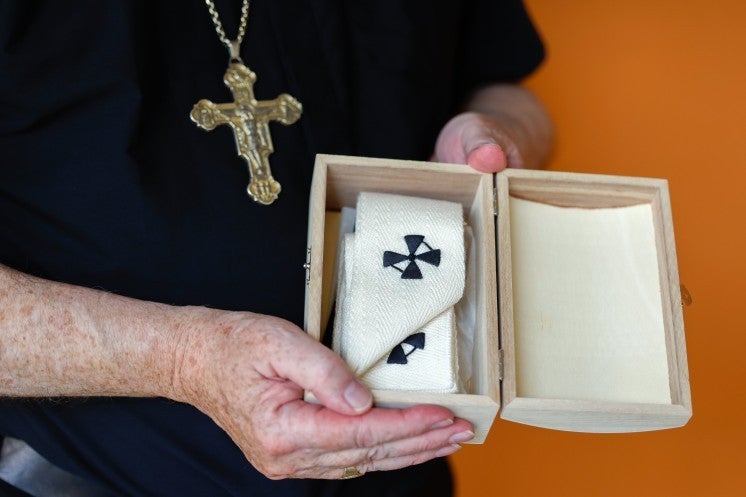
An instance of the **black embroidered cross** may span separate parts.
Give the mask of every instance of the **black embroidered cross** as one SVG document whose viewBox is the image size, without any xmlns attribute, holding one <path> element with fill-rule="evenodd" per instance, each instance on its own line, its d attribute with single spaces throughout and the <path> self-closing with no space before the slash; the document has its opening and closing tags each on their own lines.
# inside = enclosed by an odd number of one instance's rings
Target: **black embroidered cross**
<svg viewBox="0 0 746 497">
<path fill-rule="evenodd" d="M 422 273 L 416 262 L 418 260 L 428 263 L 437 267 L 440 263 L 441 255 L 440 249 L 434 249 L 424 241 L 424 235 L 406 235 L 404 238 L 410 254 L 406 255 L 391 251 L 385 251 L 383 255 L 383 267 L 392 267 L 402 273 L 401 279 L 423 279 Z M 417 251 L 422 243 L 426 246 L 428 251 L 417 254 Z M 395 265 L 408 260 L 409 264 L 403 270 Z"/>
<path fill-rule="evenodd" d="M 408 356 L 418 349 L 424 349 L 425 345 L 425 332 L 420 332 L 409 336 L 400 344 L 393 348 L 387 359 L 387 364 L 408 364 Z M 406 353 L 403 346 L 405 344 L 412 348 Z"/>
</svg>

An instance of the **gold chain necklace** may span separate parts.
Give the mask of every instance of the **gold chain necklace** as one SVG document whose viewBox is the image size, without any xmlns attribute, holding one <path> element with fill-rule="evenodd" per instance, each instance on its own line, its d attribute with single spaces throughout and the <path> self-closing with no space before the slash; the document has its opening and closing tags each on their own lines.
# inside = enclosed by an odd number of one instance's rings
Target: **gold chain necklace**
<svg viewBox="0 0 746 497">
<path fill-rule="evenodd" d="M 205 0 L 207 6 L 220 41 L 228 48 L 230 56 L 228 68 L 224 76 L 224 83 L 231 91 L 234 101 L 226 103 L 214 103 L 203 98 L 193 108 L 190 114 L 191 119 L 201 128 L 209 131 L 222 124 L 228 124 L 233 131 L 239 156 L 247 162 L 251 179 L 246 191 L 253 200 L 264 205 L 269 205 L 276 199 L 281 189 L 280 184 L 272 177 L 268 157 L 274 151 L 269 130 L 269 121 L 274 120 L 286 125 L 292 124 L 300 118 L 303 106 L 294 97 L 283 93 L 273 100 L 257 101 L 254 96 L 253 87 L 256 80 L 256 74 L 243 64 L 240 55 L 240 47 L 246 31 L 249 12 L 249 0 L 243 0 L 239 29 L 236 39 L 231 40 L 227 38 L 213 1 Z"/>
<path fill-rule="evenodd" d="M 209 12 L 216 31 L 220 40 L 228 49 L 230 53 L 231 60 L 241 60 L 239 52 L 245 33 L 248 19 L 250 4 L 249 0 L 243 0 L 241 11 L 241 16 L 238 33 L 236 39 L 232 41 L 228 39 L 221 22 L 213 0 L 205 0 Z"/>
</svg>

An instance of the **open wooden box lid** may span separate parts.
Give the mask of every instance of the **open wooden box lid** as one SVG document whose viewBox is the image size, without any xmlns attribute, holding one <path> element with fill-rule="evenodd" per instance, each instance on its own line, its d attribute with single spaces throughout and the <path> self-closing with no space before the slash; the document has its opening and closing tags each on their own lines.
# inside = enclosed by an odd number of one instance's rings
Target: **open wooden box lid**
<svg viewBox="0 0 746 497">
<path fill-rule="evenodd" d="M 501 348 L 503 352 L 502 419 L 555 429 L 589 432 L 634 432 L 683 426 L 692 415 L 680 290 L 668 188 L 666 180 L 519 170 L 507 170 L 496 175 L 497 243 Z"/>
<path fill-rule="evenodd" d="M 667 186 L 663 180 L 536 171 L 507 170 L 496 175 L 483 174 L 461 165 L 324 155 L 318 155 L 310 199 L 305 329 L 316 340 L 322 337 L 322 298 L 329 290 L 324 288 L 324 258 L 331 258 L 336 247 L 324 246 L 326 212 L 354 206 L 359 192 L 374 191 L 441 199 L 460 203 L 473 232 L 477 280 L 473 375 L 469 394 L 436 394 L 406 391 L 373 391 L 376 405 L 398 407 L 421 403 L 438 403 L 476 424 L 478 441 L 484 440 L 502 399 L 504 419 L 542 427 L 585 432 L 618 432 L 641 431 L 682 426 L 692 416 L 677 266 Z M 572 293 L 565 288 L 567 271 L 552 275 L 535 273 L 543 268 L 569 268 L 584 261 L 583 257 L 552 259 L 558 248 L 546 244 L 573 241 L 572 229 L 592 234 L 610 221 L 613 228 L 601 237 L 603 271 L 587 270 L 572 282 Z M 626 265 L 617 266 L 608 249 L 616 240 Z M 621 278 L 643 260 L 646 277 Z M 596 292 L 591 284 L 613 284 L 619 278 L 622 289 Z M 643 330 L 630 329 L 638 321 L 620 318 L 633 314 L 645 314 Z M 580 311 L 566 305 L 599 293 Z M 542 301 L 549 291 L 551 312 L 545 314 Z M 637 245 L 628 245 L 627 234 L 632 233 Z M 638 294 L 638 300 L 623 300 L 621 296 Z M 571 220 L 589 216 L 590 220 L 578 223 Z M 597 329 L 598 322 L 613 323 Z M 555 238 L 541 238 L 546 232 Z"/>
</svg>

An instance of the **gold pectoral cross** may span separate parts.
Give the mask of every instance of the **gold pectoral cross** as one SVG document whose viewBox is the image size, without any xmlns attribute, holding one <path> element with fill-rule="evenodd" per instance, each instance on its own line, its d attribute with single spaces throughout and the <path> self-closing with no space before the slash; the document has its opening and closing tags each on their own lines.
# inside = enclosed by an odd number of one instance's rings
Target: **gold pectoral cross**
<svg viewBox="0 0 746 497">
<path fill-rule="evenodd" d="M 199 101 L 193 108 L 190 114 L 191 119 L 201 128 L 210 131 L 219 125 L 228 124 L 233 131 L 239 156 L 247 162 L 251 178 L 247 190 L 252 199 L 261 204 L 269 205 L 276 199 L 281 189 L 280 185 L 272 176 L 268 159 L 273 150 L 268 122 L 274 120 L 286 125 L 292 124 L 298 120 L 302 112 L 302 104 L 288 94 L 282 94 L 273 100 L 265 101 L 257 101 L 254 96 L 253 87 L 257 77 L 250 69 L 239 62 L 233 61 L 224 75 L 224 82 L 233 95 L 234 102 L 217 104 L 205 99 Z"/>
</svg>

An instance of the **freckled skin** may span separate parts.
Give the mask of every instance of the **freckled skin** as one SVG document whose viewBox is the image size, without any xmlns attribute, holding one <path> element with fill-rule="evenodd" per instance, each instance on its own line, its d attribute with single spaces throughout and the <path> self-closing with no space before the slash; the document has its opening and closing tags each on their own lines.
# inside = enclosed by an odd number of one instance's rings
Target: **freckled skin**
<svg viewBox="0 0 746 497">
<path fill-rule="evenodd" d="M 457 448 L 448 440 L 457 433 L 471 431 L 471 425 L 460 419 L 445 427 L 430 430 L 431 425 L 454 418 L 448 410 L 434 406 L 419 406 L 404 411 L 372 408 L 369 404 L 357 413 L 342 396 L 351 383 L 359 384 L 340 358 L 290 323 L 274 317 L 193 307 L 175 307 L 131 299 L 107 293 L 33 278 L 0 266 L 0 288 L 5 289 L 0 300 L 3 319 L 0 323 L 0 395 L 56 397 L 67 396 L 160 396 L 190 403 L 204 412 L 229 434 L 255 467 L 272 479 L 292 477 L 339 478 L 343 467 L 356 465 L 361 472 L 399 468 L 423 461 Z M 312 390 L 326 406 L 312 405 L 302 401 L 304 389 Z"/>
</svg>

